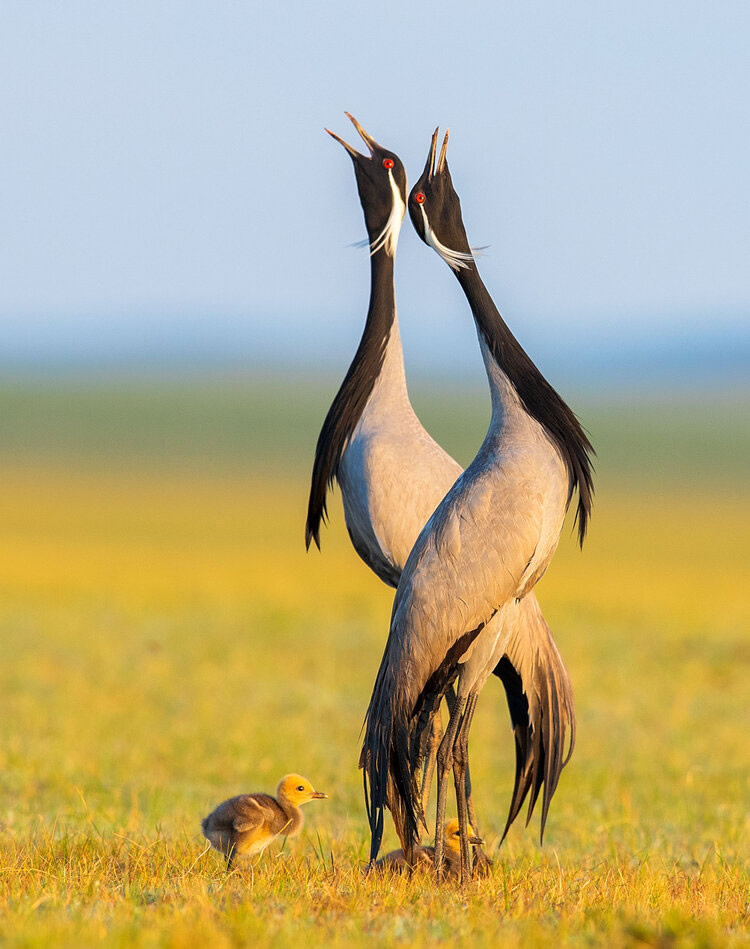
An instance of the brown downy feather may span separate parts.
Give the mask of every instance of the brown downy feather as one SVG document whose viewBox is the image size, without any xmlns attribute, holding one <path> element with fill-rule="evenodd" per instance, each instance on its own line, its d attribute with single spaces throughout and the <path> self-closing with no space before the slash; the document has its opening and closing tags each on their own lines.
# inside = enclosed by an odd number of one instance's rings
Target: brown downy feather
<svg viewBox="0 0 750 949">
<path fill-rule="evenodd" d="M 278 835 L 291 836 L 299 832 L 303 823 L 303 815 L 299 807 L 311 800 L 326 798 L 326 793 L 315 791 L 307 779 L 295 773 L 290 773 L 279 782 L 276 798 L 264 793 L 241 794 L 222 802 L 201 823 L 203 833 L 214 848 L 225 855 L 230 867 L 235 856 L 260 852 Z"/>
</svg>

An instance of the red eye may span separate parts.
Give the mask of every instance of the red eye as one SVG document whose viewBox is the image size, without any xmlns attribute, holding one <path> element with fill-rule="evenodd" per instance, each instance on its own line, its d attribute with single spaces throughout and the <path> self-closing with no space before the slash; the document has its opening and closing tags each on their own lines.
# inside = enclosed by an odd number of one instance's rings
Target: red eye
<svg viewBox="0 0 750 949">
<path fill-rule="evenodd" d="M 415 201 L 420 205 L 424 203 L 425 199 L 425 194 L 422 192 L 418 192 L 415 196 Z"/>
<path fill-rule="evenodd" d="M 394 166 L 394 162 L 393 160 L 389 158 L 385 158 L 383 161 L 383 167 L 387 169 L 392 169 Z"/>
</svg>

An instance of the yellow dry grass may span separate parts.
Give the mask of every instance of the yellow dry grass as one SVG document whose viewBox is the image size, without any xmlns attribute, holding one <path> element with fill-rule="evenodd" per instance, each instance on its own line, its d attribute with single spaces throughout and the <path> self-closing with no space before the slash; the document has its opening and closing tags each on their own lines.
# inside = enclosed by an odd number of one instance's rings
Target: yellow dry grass
<svg viewBox="0 0 750 949">
<path fill-rule="evenodd" d="M 372 880 L 361 875 L 367 837 L 357 760 L 359 730 L 387 630 L 391 594 L 356 560 L 337 512 L 320 554 L 303 552 L 306 463 L 285 473 L 5 461 L 0 471 L 0 688 L 3 710 L 0 726 L 0 894 L 0 932 L 8 945 L 212 945 L 380 942 L 426 945 L 442 940 L 508 945 L 749 945 L 750 729 L 747 570 L 750 502 L 741 488 L 672 490 L 610 478 L 601 482 L 591 536 L 581 554 L 568 534 L 538 592 L 576 686 L 580 742 L 554 799 L 543 849 L 535 827 L 516 826 L 498 849 L 512 781 L 512 745 L 501 688 L 489 682 L 472 733 L 472 766 L 483 833 L 495 858 L 494 873 L 460 891 L 421 878 Z M 332 799 L 307 806 L 304 832 L 228 878 L 217 855 L 205 852 L 198 820 L 220 800 L 243 790 L 269 790 L 290 769 L 303 772 Z"/>
</svg>

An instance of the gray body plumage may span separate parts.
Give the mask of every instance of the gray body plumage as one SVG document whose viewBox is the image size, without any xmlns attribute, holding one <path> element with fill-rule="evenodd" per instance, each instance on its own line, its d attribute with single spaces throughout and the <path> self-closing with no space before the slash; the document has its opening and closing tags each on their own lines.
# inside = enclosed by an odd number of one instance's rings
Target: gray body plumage
<svg viewBox="0 0 750 949">
<path fill-rule="evenodd" d="M 567 470 L 543 428 L 522 410 L 511 386 L 500 376 L 492 390 L 493 424 L 473 464 L 467 472 L 424 430 L 409 400 L 397 317 L 395 310 L 380 373 L 341 459 L 338 476 L 348 532 L 356 552 L 384 582 L 397 587 L 407 562 L 412 563 L 406 585 L 422 583 L 420 634 L 401 641 L 405 652 L 390 655 L 391 674 L 414 686 L 407 701 L 415 702 L 426 670 L 434 671 L 437 653 L 425 654 L 424 633 L 458 610 L 458 623 L 487 624 L 463 658 L 459 687 L 463 692 L 484 682 L 505 655 L 522 681 L 519 701 L 529 704 L 520 722 L 511 715 L 517 746 L 516 780 L 506 830 L 530 790 L 529 816 L 544 782 L 543 823 L 565 759 L 566 738 L 574 742 L 575 722 L 571 685 L 532 588 L 556 549 L 568 496 Z M 454 581 L 464 574 L 467 554 L 473 556 L 469 572 L 475 581 L 474 612 L 470 616 L 452 588 L 430 582 L 426 559 L 443 558 Z M 513 548 L 514 573 L 504 563 L 512 551 L 489 551 L 482 540 L 488 530 Z M 522 598 L 507 609 L 494 612 L 498 588 L 502 599 Z M 418 558 L 408 558 L 422 532 L 429 540 Z M 442 511 L 440 529 L 432 537 L 431 528 L 438 505 Z M 553 694 L 548 701 L 532 700 L 531 695 L 548 695 L 547 681 Z M 401 583 L 394 612 L 404 600 L 405 582 Z M 501 477 L 496 479 L 498 458 L 504 461 Z M 433 714 L 438 709 L 442 692 L 431 704 Z M 404 822 L 395 814 L 400 838 Z M 552 706 L 560 711 L 553 720 L 548 717 Z"/>
<path fill-rule="evenodd" d="M 459 815 L 462 875 L 471 867 L 467 831 L 471 808 L 468 766 L 468 737 L 479 692 L 493 671 L 505 685 L 516 737 L 516 783 L 506 831 L 526 794 L 531 792 L 529 815 L 545 782 L 542 833 L 550 799 L 565 760 L 563 751 L 566 725 L 574 736 L 572 693 L 563 666 L 532 592 L 555 552 L 569 501 L 577 488 L 579 539 L 584 537 L 592 496 L 590 445 L 574 414 L 539 372 L 505 324 L 479 276 L 468 242 L 445 158 L 447 133 L 436 168 L 436 129 L 425 169 L 409 198 L 409 213 L 420 237 L 438 252 L 458 277 L 474 317 L 491 393 L 492 416 L 487 435 L 473 462 L 457 480 L 420 533 L 404 566 L 394 602 L 389 635 L 368 710 L 362 754 L 366 800 L 371 829 L 371 861 L 376 860 L 383 831 L 384 807 L 391 809 L 407 859 L 412 860 L 425 814 L 416 779 L 426 753 L 428 724 L 457 677 L 458 685 L 447 730 L 438 751 L 437 826 L 444 820 L 447 777 L 453 771 Z M 437 838 L 435 860 L 439 871 L 444 857 L 441 838 Z"/>
<path fill-rule="evenodd" d="M 432 438 L 422 426 L 410 402 L 407 390 L 398 322 L 394 315 L 381 371 L 374 385 L 373 390 L 342 458 L 338 478 L 348 531 L 356 551 L 381 579 L 395 587 L 417 537 L 434 510 L 462 472 L 462 468 Z"/>
<path fill-rule="evenodd" d="M 476 460 L 466 473 L 424 430 L 409 401 L 393 289 L 393 259 L 386 248 L 373 253 L 370 308 L 360 348 L 323 426 L 316 453 L 306 538 L 317 541 L 320 522 L 325 516 L 325 483 L 339 482 L 349 535 L 358 554 L 385 583 L 398 587 L 392 628 L 376 690 L 391 678 L 383 670 L 405 678 L 407 692 L 391 691 L 390 700 L 415 702 L 426 679 L 435 669 L 435 649 L 418 641 L 420 628 L 430 639 L 442 616 L 450 628 L 463 628 L 469 620 L 484 626 L 481 633 L 460 658 L 463 666 L 461 681 L 467 688 L 495 673 L 505 684 L 516 741 L 517 760 L 515 788 L 507 826 L 531 789 L 530 813 L 543 782 L 546 804 L 558 781 L 568 724 L 573 739 L 574 717 L 569 679 L 531 589 L 554 553 L 569 493 L 567 470 L 544 428 L 523 412 L 507 379 L 492 386 L 493 424 Z M 446 559 L 446 588 L 429 580 L 431 558 Z M 507 542 L 509 550 L 493 549 L 485 560 L 481 543 L 488 531 Z M 397 614 L 408 599 L 408 613 L 421 612 L 410 637 L 393 633 L 416 618 Z M 378 724 L 382 694 L 368 711 L 368 732 Z M 467 570 L 475 580 L 474 589 L 464 590 L 461 578 Z M 430 697 L 430 714 L 436 712 L 445 689 Z M 356 403 L 358 416 L 347 432 L 347 416 Z M 497 480 L 498 458 L 506 480 L 503 489 Z M 395 813 L 397 830 L 404 844 L 403 820 Z M 554 720 L 548 717 L 553 705 L 560 713 Z M 363 764 L 367 770 L 368 745 L 366 740 Z M 497 609 L 510 600 L 513 608 Z M 468 597 L 463 604 L 459 589 Z"/>
<path fill-rule="evenodd" d="M 405 683 L 401 700 L 412 707 L 418 698 L 420 683 L 428 680 L 457 638 L 487 625 L 505 604 L 525 597 L 545 570 L 556 549 L 565 515 L 569 489 L 566 469 L 558 451 L 542 427 L 524 411 L 507 380 L 493 366 L 491 376 L 493 413 L 489 431 L 475 459 L 451 488 L 421 532 L 405 565 L 394 603 L 391 631 L 384 661 L 393 668 L 392 676 Z M 494 644 L 488 662 L 503 645 L 502 623 L 496 622 L 484 629 L 480 641 Z M 467 654 L 460 661 L 464 679 L 491 674 Z M 473 653 L 487 653 L 474 641 Z"/>
<path fill-rule="evenodd" d="M 394 603 L 389 636 L 368 712 L 363 759 L 377 757 L 378 750 L 409 759 L 410 771 L 403 781 L 412 781 L 423 757 L 427 722 L 457 674 L 459 702 L 479 691 L 505 655 L 520 676 L 527 702 L 531 693 L 545 690 L 547 681 L 556 694 L 545 710 L 562 712 L 535 751 L 560 765 L 548 774 L 543 821 L 563 763 L 566 728 L 574 738 L 575 721 L 570 683 L 532 589 L 547 567 L 557 546 L 569 496 L 568 472 L 559 452 L 542 426 L 525 412 L 504 374 L 493 364 L 483 344 L 492 396 L 492 418 L 488 433 L 474 461 L 452 486 L 418 536 L 403 570 Z M 418 813 L 403 810 L 390 789 L 388 797 L 402 841 L 417 830 Z M 529 700 L 529 735 L 541 737 L 545 726 L 540 703 Z M 532 748 L 527 745 L 523 761 L 518 761 L 514 802 L 525 770 L 531 767 Z M 385 761 L 381 770 L 373 759 L 371 767 L 382 792 L 391 780 Z M 530 813 L 545 773 L 536 763 L 536 786 L 530 804 Z M 407 752 L 396 736 L 401 726 L 404 742 L 417 741 L 416 748 Z"/>
</svg>

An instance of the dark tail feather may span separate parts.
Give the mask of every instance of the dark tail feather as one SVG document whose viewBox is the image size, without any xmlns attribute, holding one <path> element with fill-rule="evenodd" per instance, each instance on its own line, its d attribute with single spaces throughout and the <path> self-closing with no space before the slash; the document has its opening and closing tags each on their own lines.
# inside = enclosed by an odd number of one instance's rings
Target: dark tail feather
<svg viewBox="0 0 750 949">
<path fill-rule="evenodd" d="M 410 863 L 419 840 L 419 824 L 424 822 L 423 804 L 418 782 L 420 769 L 424 761 L 433 716 L 438 713 L 441 701 L 458 674 L 458 661 L 485 625 L 481 624 L 454 642 L 425 683 L 417 683 L 397 651 L 402 637 L 395 635 L 393 624 L 366 717 L 364 741 L 360 761 L 364 774 L 366 807 L 372 835 L 371 860 L 376 859 L 382 839 L 384 808 L 390 809 L 403 850 Z M 389 657 L 390 649 L 396 658 Z"/>
<path fill-rule="evenodd" d="M 515 784 L 503 838 L 518 815 L 528 795 L 527 826 L 543 786 L 540 840 L 542 840 L 551 800 L 557 787 L 561 772 L 569 760 L 574 748 L 576 724 L 572 687 L 565 667 L 535 597 L 531 594 L 518 606 L 522 611 L 521 622 L 506 652 L 494 671 L 505 687 L 515 737 L 516 759 Z M 565 750 L 568 728 L 570 733 L 567 755 Z"/>
<path fill-rule="evenodd" d="M 415 758 L 415 744 L 410 734 L 409 723 L 405 716 L 394 714 L 394 702 L 379 700 L 388 691 L 381 688 L 380 675 L 367 714 L 364 739 L 360 760 L 363 773 L 366 809 L 371 833 L 370 862 L 377 860 L 384 830 L 384 814 L 386 807 L 390 810 L 402 848 L 408 859 L 419 842 L 418 817 L 421 810 L 417 780 L 418 767 Z"/>
</svg>

